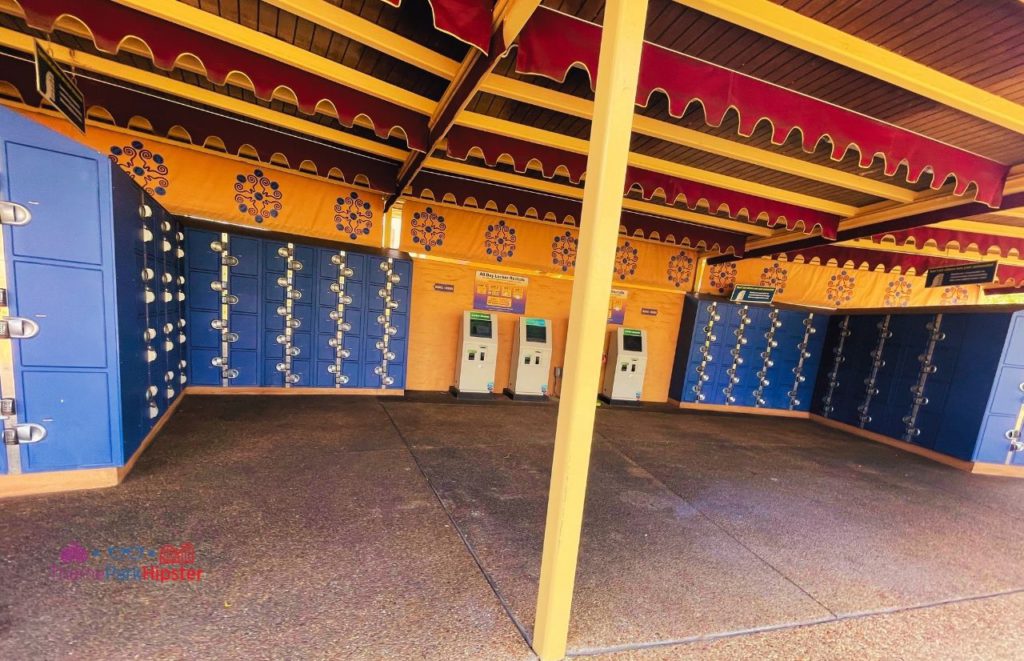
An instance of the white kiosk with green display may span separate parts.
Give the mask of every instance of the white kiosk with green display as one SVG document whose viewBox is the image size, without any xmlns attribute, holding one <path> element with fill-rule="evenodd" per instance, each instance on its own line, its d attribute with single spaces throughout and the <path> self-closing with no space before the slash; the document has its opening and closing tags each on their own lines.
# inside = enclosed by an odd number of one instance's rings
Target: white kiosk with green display
<svg viewBox="0 0 1024 661">
<path fill-rule="evenodd" d="M 606 354 L 607 358 L 600 396 L 600 400 L 614 404 L 637 404 L 641 398 L 647 362 L 647 336 L 644 330 L 619 327 L 609 332 Z"/>
<path fill-rule="evenodd" d="M 552 328 L 550 320 L 536 318 L 520 317 L 517 325 L 512 354 L 512 362 L 509 387 L 504 389 L 504 394 L 512 399 L 537 400 L 547 399 L 548 385 L 552 352 Z"/>
<path fill-rule="evenodd" d="M 458 360 L 454 384 L 449 391 L 457 397 L 464 396 L 489 397 L 493 394 L 498 343 L 497 316 L 489 312 L 465 311 L 463 318 L 458 350 Z"/>
</svg>

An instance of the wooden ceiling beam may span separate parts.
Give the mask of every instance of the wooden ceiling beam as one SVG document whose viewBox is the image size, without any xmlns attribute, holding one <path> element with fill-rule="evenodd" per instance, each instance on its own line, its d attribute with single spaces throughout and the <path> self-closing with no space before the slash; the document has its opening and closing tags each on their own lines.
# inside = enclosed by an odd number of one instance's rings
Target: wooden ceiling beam
<svg viewBox="0 0 1024 661">
<path fill-rule="evenodd" d="M 394 190 L 385 203 L 385 211 L 389 210 L 416 176 L 429 156 L 441 143 L 462 112 L 476 93 L 481 83 L 503 56 L 506 45 L 517 37 L 519 31 L 539 5 L 541 0 L 499 0 L 494 7 L 490 48 L 488 53 L 481 53 L 477 48 L 470 48 L 454 77 L 432 113 L 429 123 L 429 143 L 425 152 L 411 152 L 400 169 Z M 511 27 L 505 25 L 506 17 L 511 17 L 513 21 Z"/>
<path fill-rule="evenodd" d="M 1024 134 L 1024 106 L 943 73 L 903 56 L 767 0 L 676 0 L 676 2 L 836 63 L 1015 132 Z"/>
<path fill-rule="evenodd" d="M 637 114 L 633 121 L 633 131 L 639 134 L 724 157 L 893 201 L 910 202 L 916 198 L 917 193 L 905 188 L 781 154 L 771 150 L 751 146 L 742 142 L 728 139 Z M 503 76 L 492 76 L 481 85 L 482 92 L 588 120 L 592 119 L 593 103 L 589 100 Z"/>
</svg>

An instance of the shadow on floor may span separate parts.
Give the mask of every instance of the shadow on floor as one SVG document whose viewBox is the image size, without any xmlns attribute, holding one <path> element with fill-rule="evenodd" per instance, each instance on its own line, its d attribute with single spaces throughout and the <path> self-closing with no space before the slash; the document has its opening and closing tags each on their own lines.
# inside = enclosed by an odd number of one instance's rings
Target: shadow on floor
<svg viewBox="0 0 1024 661">
<path fill-rule="evenodd" d="M 0 507 L 0 657 L 288 657 L 529 659 L 527 643 L 533 623 L 556 407 L 365 398 L 190 396 L 123 486 L 114 489 L 7 500 Z M 803 421 L 645 409 L 599 409 L 570 641 L 574 654 L 615 653 L 630 658 L 783 656 L 891 658 L 959 656 L 1012 657 L 1024 642 L 1013 623 L 1024 614 L 1024 566 L 1015 561 L 1024 542 L 1024 482 L 964 473 Z M 123 556 L 125 548 L 194 543 L 201 582 L 71 579 L 53 573 L 72 566 L 121 570 L 157 561 Z M 80 565 L 61 565 L 60 550 L 75 541 L 96 555 Z"/>
</svg>

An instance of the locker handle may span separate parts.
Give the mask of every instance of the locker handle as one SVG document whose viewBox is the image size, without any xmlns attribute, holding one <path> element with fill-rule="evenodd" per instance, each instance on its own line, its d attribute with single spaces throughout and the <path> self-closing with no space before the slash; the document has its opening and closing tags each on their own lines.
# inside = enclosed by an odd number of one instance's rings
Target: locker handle
<svg viewBox="0 0 1024 661">
<path fill-rule="evenodd" d="M 1021 392 L 1024 392 L 1024 382 L 1021 382 L 1018 387 Z"/>
<path fill-rule="evenodd" d="M 17 440 L 17 444 L 32 444 L 40 442 L 46 438 L 47 434 L 46 428 L 41 425 L 34 423 L 18 424 L 14 429 L 15 435 Z"/>
<path fill-rule="evenodd" d="M 1006 439 L 1012 441 L 1019 440 L 1021 437 L 1021 430 L 1015 429 L 1011 429 L 1006 431 L 1004 435 Z"/>
<path fill-rule="evenodd" d="M 18 317 L 5 317 L 0 323 L 0 338 L 11 339 L 28 339 L 37 335 L 39 331 L 39 326 L 34 320 Z"/>
<path fill-rule="evenodd" d="M 22 205 L 13 202 L 5 201 L 0 201 L 0 223 L 13 226 L 21 226 L 25 225 L 31 221 L 32 215 L 28 208 Z"/>
</svg>

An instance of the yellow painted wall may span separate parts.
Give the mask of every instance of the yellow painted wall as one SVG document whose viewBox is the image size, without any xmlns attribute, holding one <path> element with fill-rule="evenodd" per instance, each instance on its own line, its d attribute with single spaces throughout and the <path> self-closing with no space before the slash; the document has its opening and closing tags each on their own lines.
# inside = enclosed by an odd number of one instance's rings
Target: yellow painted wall
<svg viewBox="0 0 1024 661">
<path fill-rule="evenodd" d="M 477 270 L 502 271 L 493 267 L 448 263 L 418 258 L 414 264 L 414 275 L 407 390 L 445 390 L 454 383 L 460 325 L 463 311 L 472 309 L 474 280 Z M 642 399 L 646 401 L 666 401 L 684 295 L 674 292 L 616 286 L 629 291 L 624 326 L 648 330 L 648 364 Z M 552 319 L 554 333 L 553 366 L 562 366 L 572 285 L 572 279 L 529 275 L 526 311 L 527 316 Z M 498 313 L 499 351 L 494 389 L 498 392 L 508 385 L 513 340 L 517 315 Z M 449 293 L 434 290 L 434 283 L 452 284 L 456 290 Z M 642 308 L 658 309 L 657 316 L 642 315 Z M 556 393 L 553 373 L 549 379 L 549 390 Z"/>
</svg>

